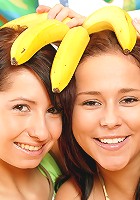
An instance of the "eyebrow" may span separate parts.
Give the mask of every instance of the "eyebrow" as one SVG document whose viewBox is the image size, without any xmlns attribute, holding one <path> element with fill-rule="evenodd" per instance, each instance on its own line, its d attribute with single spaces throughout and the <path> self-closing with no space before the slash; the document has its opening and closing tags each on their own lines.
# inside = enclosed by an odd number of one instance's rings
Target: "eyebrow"
<svg viewBox="0 0 140 200">
<path fill-rule="evenodd" d="M 10 100 L 10 102 L 18 101 L 22 101 L 20 100 L 25 101 L 32 103 L 32 104 L 36 104 L 36 102 L 32 100 L 22 97 L 20 97 Z"/>
<path fill-rule="evenodd" d="M 83 95 L 100 95 L 102 94 L 98 91 L 89 91 L 85 92 L 81 92 L 76 95 L 76 96 Z M 140 92 L 140 90 L 139 89 L 129 88 L 123 88 L 119 90 L 119 93 L 124 93 L 136 91 L 136 92 Z"/>
<path fill-rule="evenodd" d="M 76 96 L 83 95 L 101 95 L 101 93 L 97 91 L 89 91 L 85 92 L 81 92 L 76 95 Z"/>
<path fill-rule="evenodd" d="M 140 90 L 139 89 L 129 88 L 123 88 L 118 92 L 122 93 L 133 92 L 133 91 L 140 92 Z"/>
</svg>

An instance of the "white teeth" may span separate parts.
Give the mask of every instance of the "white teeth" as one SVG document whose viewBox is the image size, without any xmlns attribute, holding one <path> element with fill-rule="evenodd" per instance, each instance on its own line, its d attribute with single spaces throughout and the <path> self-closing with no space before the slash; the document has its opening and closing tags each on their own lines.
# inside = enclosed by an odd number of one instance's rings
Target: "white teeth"
<svg viewBox="0 0 140 200">
<path fill-rule="evenodd" d="M 16 143 L 16 145 L 23 149 L 25 149 L 31 151 L 36 151 L 42 148 L 42 146 L 31 146 L 26 144 Z"/>
<path fill-rule="evenodd" d="M 121 138 L 117 138 L 109 139 L 99 139 L 100 142 L 107 144 L 116 144 L 121 142 L 124 141 L 125 137 Z"/>
</svg>

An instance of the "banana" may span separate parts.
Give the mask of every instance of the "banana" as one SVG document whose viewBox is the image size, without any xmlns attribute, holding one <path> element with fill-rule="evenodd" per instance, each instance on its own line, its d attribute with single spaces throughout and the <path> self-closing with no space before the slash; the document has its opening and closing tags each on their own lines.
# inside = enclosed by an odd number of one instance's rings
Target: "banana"
<svg viewBox="0 0 140 200">
<path fill-rule="evenodd" d="M 67 33 L 63 39 L 58 49 L 53 62 L 50 76 L 51 78 L 52 87 L 52 91 L 55 93 L 59 93 L 66 87 L 73 75 L 76 68 L 85 49 L 90 39 L 89 35 L 86 29 L 81 26 L 76 27 L 72 28 L 67 32 Z"/>
<path fill-rule="evenodd" d="M 14 42 L 11 48 L 11 64 L 14 65 L 18 65 L 22 64 L 27 61 L 40 49 L 47 44 L 52 42 L 61 41 L 67 32 L 68 32 L 69 28 L 66 24 L 55 19 L 49 19 L 47 20 L 34 26 L 32 26 L 28 28 L 19 35 Z"/>
<path fill-rule="evenodd" d="M 130 46 L 131 46 L 130 51 L 132 50 L 136 43 L 137 37 L 137 32 L 133 25 L 132 24 L 132 19 L 128 13 L 128 11 L 127 13 L 124 9 L 125 16 L 128 23 L 130 34 L 131 38 L 130 43 L 131 43 Z M 127 54 L 127 51 L 125 51 L 123 52 Z"/>
<path fill-rule="evenodd" d="M 30 27 L 38 24 L 42 22 L 47 20 L 48 16 L 48 13 L 46 12 L 44 13 L 39 13 L 41 14 L 35 13 L 33 13 L 25 15 L 10 21 L 6 23 L 2 26 L 1 25 L 0 29 L 6 27 L 10 27 L 10 28 L 12 27 L 16 29 L 19 25 L 21 26 Z M 71 20 L 69 19 L 71 18 L 67 17 L 63 20 L 63 24 L 64 22 L 65 24 Z"/>
<path fill-rule="evenodd" d="M 12 28 L 11 27 L 15 28 L 20 25 L 21 26 L 31 27 L 32 26 L 40 23 L 47 20 L 48 13 L 40 13 L 42 14 L 34 13 L 30 13 L 32 14 L 28 14 L 24 16 L 22 16 L 20 17 L 10 21 L 6 23 L 2 26 L 0 28 L 8 27 Z"/>
<path fill-rule="evenodd" d="M 131 18 L 127 12 L 119 7 L 115 6 L 106 6 L 104 7 L 103 7 L 94 12 L 86 18 L 83 24 L 83 26 L 88 32 L 90 34 L 108 29 L 114 31 L 119 42 L 121 46 L 124 51 L 124 53 L 129 53 L 133 48 L 135 44 L 137 36 L 136 31 L 131 22 L 132 21 Z"/>
</svg>

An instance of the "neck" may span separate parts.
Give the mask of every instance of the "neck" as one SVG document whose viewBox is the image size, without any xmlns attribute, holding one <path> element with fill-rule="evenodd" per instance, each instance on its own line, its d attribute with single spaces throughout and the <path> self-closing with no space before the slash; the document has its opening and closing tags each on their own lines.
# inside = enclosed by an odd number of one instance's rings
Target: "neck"
<svg viewBox="0 0 140 200">
<path fill-rule="evenodd" d="M 35 177 L 34 175 L 36 170 L 38 169 L 23 169 L 17 168 L 6 163 L 2 162 L 0 162 L 0 186 L 8 188 L 12 190 L 12 189 L 17 188 L 21 185 L 29 185 L 29 180 L 30 180 Z"/>
<path fill-rule="evenodd" d="M 38 198 L 44 200 L 49 199 L 50 191 L 50 185 L 47 178 L 44 176 L 42 174 L 38 169 L 39 168 L 29 169 L 20 169 L 2 162 L 1 160 L 0 162 L 0 199 L 35 199 L 37 200 Z M 7 189 L 8 187 L 8 191 Z"/>
<path fill-rule="evenodd" d="M 117 171 L 109 171 L 104 169 L 99 166 L 99 170 L 104 180 L 105 185 L 106 189 L 108 195 L 110 200 L 116 200 L 120 199 L 127 200 L 132 200 L 134 199 L 134 195 L 136 191 L 137 185 L 139 181 L 140 175 L 140 166 L 138 165 L 133 165 L 133 167 L 130 163 L 130 165 L 126 167 L 121 170 Z M 117 195 L 114 195 L 115 194 Z"/>
</svg>

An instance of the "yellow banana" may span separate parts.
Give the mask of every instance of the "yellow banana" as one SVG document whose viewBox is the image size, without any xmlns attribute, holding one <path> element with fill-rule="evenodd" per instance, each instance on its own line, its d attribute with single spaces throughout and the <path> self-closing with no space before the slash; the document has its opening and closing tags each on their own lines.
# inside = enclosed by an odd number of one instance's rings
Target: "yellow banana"
<svg viewBox="0 0 140 200">
<path fill-rule="evenodd" d="M 130 47 L 131 45 L 130 52 L 132 50 L 136 43 L 137 38 L 137 34 L 136 30 L 132 24 L 132 19 L 128 13 L 124 10 L 125 16 L 128 23 L 130 35 L 131 40 L 130 38 Z"/>
<path fill-rule="evenodd" d="M 36 25 L 42 22 L 47 20 L 48 15 L 47 11 L 46 13 L 39 13 L 41 14 L 35 13 L 28 14 L 24 16 L 22 16 L 20 17 L 10 21 L 6 23 L 2 26 L 0 28 L 8 27 L 12 27 L 16 29 L 16 27 L 20 25 L 20 26 L 24 26 L 29 27 Z M 71 19 L 68 17 L 64 19 L 63 22 L 64 23 L 66 23 Z"/>
<path fill-rule="evenodd" d="M 106 6 L 102 8 L 101 8 L 93 13 L 84 20 L 83 26 L 88 32 L 90 34 L 104 30 L 108 30 L 107 29 L 114 31 L 119 42 L 121 46 L 125 53 L 129 53 L 133 48 L 135 44 L 137 36 L 136 33 L 136 31 L 131 22 L 131 18 L 128 13 L 119 7 L 115 6 Z"/>
<path fill-rule="evenodd" d="M 30 27 L 31 26 L 32 26 L 47 20 L 48 13 L 42 13 L 40 14 L 36 13 L 33 13 L 23 16 L 20 17 L 10 21 L 6 23 L 2 26 L 0 28 L 7 27 L 12 27 L 16 28 L 17 25 Z"/>
<path fill-rule="evenodd" d="M 51 71 L 51 75 L 52 91 L 56 93 L 58 93 L 62 91 L 67 85 L 72 77 L 76 68 L 85 49 L 90 39 L 89 35 L 86 29 L 81 26 L 76 27 L 72 28 L 67 32 L 67 33 L 63 39 L 58 49 L 54 59 Z"/>
<path fill-rule="evenodd" d="M 22 64 L 28 60 L 40 49 L 47 44 L 52 42 L 61 41 L 67 32 L 68 32 L 69 28 L 66 24 L 55 19 L 49 19 L 47 20 L 34 26 L 28 28 L 19 35 L 14 42 L 11 48 L 11 64 L 14 65 L 18 65 Z"/>
</svg>

